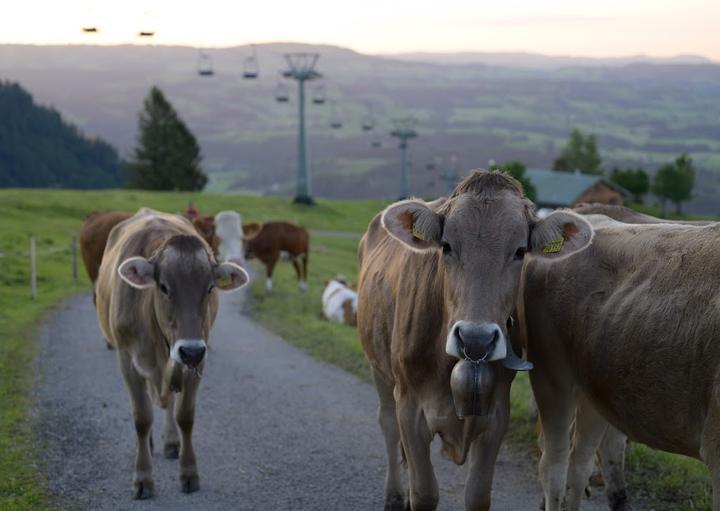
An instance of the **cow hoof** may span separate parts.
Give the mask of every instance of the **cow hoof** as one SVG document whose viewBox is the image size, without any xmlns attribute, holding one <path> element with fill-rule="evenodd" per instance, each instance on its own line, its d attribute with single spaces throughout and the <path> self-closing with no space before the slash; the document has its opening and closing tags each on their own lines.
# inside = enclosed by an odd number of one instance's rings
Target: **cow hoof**
<svg viewBox="0 0 720 511">
<path fill-rule="evenodd" d="M 182 492 L 187 494 L 195 492 L 199 490 L 199 478 L 196 474 L 195 476 L 181 477 L 181 488 Z"/>
<path fill-rule="evenodd" d="M 111 351 L 115 350 L 114 349 L 113 345 L 108 342 L 108 341 L 104 339 L 104 340 L 107 350 Z"/>
<path fill-rule="evenodd" d="M 405 511 L 405 501 L 401 494 L 393 494 L 391 495 L 387 495 L 385 500 L 384 511 Z"/>
<path fill-rule="evenodd" d="M 151 481 L 143 481 L 139 482 L 135 482 L 133 486 L 134 500 L 144 500 L 152 498 L 154 493 L 154 483 Z"/>
<path fill-rule="evenodd" d="M 165 443 L 163 451 L 164 457 L 168 459 L 177 459 L 179 456 L 179 450 L 180 444 L 175 442 L 176 443 Z"/>
</svg>

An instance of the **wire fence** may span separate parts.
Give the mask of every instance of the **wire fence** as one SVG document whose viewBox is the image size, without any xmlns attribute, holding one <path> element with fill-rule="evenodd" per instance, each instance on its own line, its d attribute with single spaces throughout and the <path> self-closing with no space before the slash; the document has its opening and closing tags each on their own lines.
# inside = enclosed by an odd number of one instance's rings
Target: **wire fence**
<svg viewBox="0 0 720 511">
<path fill-rule="evenodd" d="M 7 258 L 17 258 L 21 259 L 25 258 L 29 259 L 30 273 L 30 293 L 33 300 L 37 299 L 37 260 L 39 256 L 51 255 L 61 253 L 69 253 L 71 261 L 71 265 L 72 277 L 75 282 L 78 278 L 77 263 L 78 242 L 77 234 L 73 232 L 68 246 L 64 247 L 50 247 L 38 251 L 36 239 L 33 235 L 30 239 L 29 251 L 0 251 L 0 259 Z"/>
</svg>

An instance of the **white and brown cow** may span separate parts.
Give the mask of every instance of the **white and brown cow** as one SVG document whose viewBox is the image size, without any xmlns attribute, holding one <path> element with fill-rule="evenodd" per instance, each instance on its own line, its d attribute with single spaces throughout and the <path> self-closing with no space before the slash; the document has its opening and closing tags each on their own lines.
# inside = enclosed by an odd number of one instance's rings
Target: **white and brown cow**
<svg viewBox="0 0 720 511">
<path fill-rule="evenodd" d="M 720 274 L 720 225 L 696 226 L 666 223 L 637 225 L 618 222 L 601 215 L 589 215 L 596 234 L 591 248 L 549 266 L 545 260 L 531 258 L 526 265 L 519 309 L 520 323 L 527 332 L 528 359 L 536 365 L 530 379 L 538 403 L 544 436 L 544 450 L 539 467 L 548 511 L 560 510 L 564 502 L 568 510 L 578 510 L 595 452 L 609 423 L 631 439 L 655 448 L 698 458 L 709 466 L 713 489 L 713 510 L 720 511 L 720 389 L 717 384 L 720 361 L 720 292 L 716 276 Z M 571 447 L 568 432 L 575 409 L 575 433 Z"/>
<path fill-rule="evenodd" d="M 187 220 L 179 216 L 142 209 L 137 214 L 115 226 L 110 233 L 100 269 L 96 287 L 98 320 L 108 342 L 117 349 L 119 366 L 129 392 L 137 438 L 133 488 L 135 499 L 151 498 L 154 490 L 151 455 L 152 402 L 167 410 L 164 453 L 168 457 L 177 457 L 179 448 L 181 489 L 188 494 L 200 488 L 192 440 L 196 394 L 204 364 L 208 337 L 217 312 L 218 290 L 229 291 L 238 289 L 248 282 L 246 271 L 232 263 L 217 263 L 208 245 Z"/>
<path fill-rule="evenodd" d="M 509 390 L 516 371 L 530 369 L 531 365 L 518 357 L 519 347 L 513 345 L 508 333 L 526 252 L 537 252 L 539 258 L 565 256 L 588 246 L 593 231 L 587 221 L 572 212 L 556 212 L 537 222 L 532 206 L 516 180 L 501 172 L 474 171 L 458 185 L 450 198 L 427 203 L 415 199 L 392 204 L 372 221 L 359 247 L 360 277 L 358 311 L 358 329 L 380 399 L 379 422 L 385 438 L 388 460 L 385 489 L 385 510 L 406 510 L 398 446 L 402 447 L 409 473 L 409 508 L 415 511 L 436 509 L 439 491 L 430 458 L 430 444 L 436 433 L 442 437 L 444 454 L 460 465 L 470 458 L 465 494 L 466 510 L 487 510 L 490 506 L 494 465 L 509 419 Z"/>
<path fill-rule="evenodd" d="M 323 308 L 323 313 L 328 320 L 334 322 L 355 326 L 357 313 L 357 301 L 358 297 L 357 292 L 350 288 L 347 282 L 341 275 L 327 282 L 321 299 Z"/>
</svg>

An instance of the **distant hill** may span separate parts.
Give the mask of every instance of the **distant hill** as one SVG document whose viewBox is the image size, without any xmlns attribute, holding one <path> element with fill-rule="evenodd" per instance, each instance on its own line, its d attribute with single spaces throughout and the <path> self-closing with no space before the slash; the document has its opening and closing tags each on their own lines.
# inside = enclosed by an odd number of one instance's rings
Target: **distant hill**
<svg viewBox="0 0 720 511">
<path fill-rule="evenodd" d="M 35 104 L 31 95 L 16 83 L 0 82 L 0 187 L 56 187 L 88 189 L 117 187 L 123 182 L 118 155 L 114 148 L 102 140 L 86 138 L 78 129 L 64 121 L 58 112 Z"/>
<path fill-rule="evenodd" d="M 672 57 L 651 57 L 643 55 L 624 57 L 613 57 L 599 58 L 568 56 L 553 56 L 521 52 L 415 52 L 386 55 L 383 57 L 406 61 L 456 65 L 478 64 L 516 68 L 552 70 L 571 67 L 620 67 L 638 63 L 662 65 L 673 64 L 714 64 L 710 59 L 696 55 L 680 55 Z"/>
<path fill-rule="evenodd" d="M 515 158 L 534 168 L 549 168 L 573 126 L 597 134 L 604 168 L 638 164 L 652 172 L 684 151 L 689 151 L 699 171 L 696 197 L 687 210 L 692 213 L 720 214 L 720 65 L 693 56 L 667 60 L 645 58 L 560 60 L 556 57 L 499 55 L 481 64 L 465 55 L 449 56 L 446 63 L 406 60 L 401 56 L 373 56 L 338 47 L 282 43 L 256 45 L 261 75 L 256 81 L 242 79 L 242 63 L 252 50 L 246 46 L 206 50 L 213 60 L 215 77 L 197 76 L 198 49 L 178 46 L 0 46 L 0 77 L 19 81 L 43 104 L 51 104 L 85 132 L 107 139 L 126 156 L 136 142 L 137 114 L 150 86 L 158 84 L 199 139 L 210 180 L 208 191 L 242 190 L 268 194 L 291 194 L 295 184 L 297 107 L 295 83 L 288 83 L 290 103 L 277 103 L 274 98 L 285 51 L 320 52 L 317 69 L 324 74 L 328 100 L 324 105 L 309 104 L 307 110 L 309 150 L 314 191 L 321 196 L 344 198 L 397 197 L 400 179 L 398 143 L 389 136 L 392 117 L 415 115 L 420 138 L 410 142 L 410 192 L 429 197 L 447 190 L 435 158 L 457 156 L 459 172 Z M 368 133 L 360 127 L 371 104 L 377 127 Z M 343 128 L 332 129 L 333 103 Z M 308 84 L 310 98 L 315 93 L 314 84 Z M 370 146 L 373 139 L 381 143 L 380 149 Z"/>
</svg>

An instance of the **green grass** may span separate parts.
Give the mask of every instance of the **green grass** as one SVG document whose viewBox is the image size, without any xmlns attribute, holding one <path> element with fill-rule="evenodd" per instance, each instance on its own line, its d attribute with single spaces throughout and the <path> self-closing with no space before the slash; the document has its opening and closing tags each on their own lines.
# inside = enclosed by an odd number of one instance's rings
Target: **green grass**
<svg viewBox="0 0 720 511">
<path fill-rule="evenodd" d="M 33 382 L 32 362 L 36 349 L 36 327 L 45 312 L 67 295 L 90 289 L 81 264 L 78 282 L 71 280 L 69 240 L 89 211 L 114 209 L 132 211 L 144 205 L 166 211 L 180 211 L 191 199 L 202 212 L 212 213 L 225 209 L 237 209 L 246 221 L 285 219 L 297 221 L 312 229 L 363 232 L 370 220 L 386 203 L 379 201 L 344 201 L 322 200 L 316 208 L 292 205 L 287 198 L 187 193 L 123 191 L 79 192 L 75 191 L 0 190 L 0 252 L 7 254 L 0 259 L 0 510 L 35 510 L 50 507 L 39 468 L 41 458 L 26 415 L 32 399 L 28 392 Z M 352 280 L 357 279 L 356 240 L 315 235 L 312 239 L 309 269 L 309 293 L 299 293 L 291 265 L 282 262 L 276 269 L 273 294 L 265 294 L 262 267 L 254 265 L 260 278 L 251 287 L 254 317 L 264 325 L 317 358 L 339 366 L 368 381 L 369 371 L 354 328 L 327 322 L 322 318 L 320 300 L 324 281 L 340 273 Z M 660 452 L 634 444 L 628 452 L 628 481 L 631 498 L 651 503 L 654 509 L 710 509 L 710 489 L 707 471 L 702 464 L 684 457 Z M 528 420 L 530 388 L 527 374 L 519 374 L 514 383 L 511 396 L 512 418 L 508 439 L 532 449 L 535 442 L 534 425 Z M 36 236 L 38 245 L 38 300 L 30 300 L 28 259 L 23 253 L 28 252 L 30 236 Z M 657 215 L 657 209 L 644 208 L 645 212 Z"/>
</svg>

